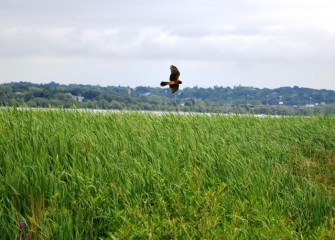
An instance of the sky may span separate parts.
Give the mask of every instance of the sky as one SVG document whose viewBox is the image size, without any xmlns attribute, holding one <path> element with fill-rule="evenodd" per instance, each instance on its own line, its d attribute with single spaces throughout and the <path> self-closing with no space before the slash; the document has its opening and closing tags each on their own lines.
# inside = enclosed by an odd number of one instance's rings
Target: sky
<svg viewBox="0 0 335 240">
<path fill-rule="evenodd" d="M 183 87 L 246 86 L 260 88 L 294 87 L 292 86 L 335 90 L 335 0 L 329 0 L 158 0 L 0 0 L 0 83 L 26 81 L 36 83 L 48 83 L 52 81 L 64 84 L 86 84 L 106 86 L 144 86 L 159 87 L 159 83 L 169 78 L 171 64 L 176 65 L 181 73 L 180 78 L 183 82 Z"/>
</svg>

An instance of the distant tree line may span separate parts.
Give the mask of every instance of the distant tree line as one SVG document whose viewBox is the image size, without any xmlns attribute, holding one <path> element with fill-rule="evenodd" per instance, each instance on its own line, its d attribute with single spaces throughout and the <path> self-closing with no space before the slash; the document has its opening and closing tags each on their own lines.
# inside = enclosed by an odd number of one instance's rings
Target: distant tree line
<svg viewBox="0 0 335 240">
<path fill-rule="evenodd" d="M 291 87 L 285 87 L 273 89 L 266 88 L 262 89 L 250 87 L 237 86 L 232 88 L 215 86 L 211 88 L 191 87 L 187 87 L 173 94 L 166 88 L 156 87 L 147 87 L 141 86 L 134 88 L 123 86 L 106 86 L 108 87 L 77 84 L 64 85 L 53 82 L 46 84 L 35 84 L 27 82 L 12 83 L 0 84 L 0 106 L 7 106 L 40 107 L 50 107 L 104 109 L 135 110 L 176 111 L 212 112 L 223 113 L 243 113 L 266 114 L 295 115 L 326 114 L 335 114 L 335 91 L 323 89 L 319 90 L 307 88 Z"/>
</svg>

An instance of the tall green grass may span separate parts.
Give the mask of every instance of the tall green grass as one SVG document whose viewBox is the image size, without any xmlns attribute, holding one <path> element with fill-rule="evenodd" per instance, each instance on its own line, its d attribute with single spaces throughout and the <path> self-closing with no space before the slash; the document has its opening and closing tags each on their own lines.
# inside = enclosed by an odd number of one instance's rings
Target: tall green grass
<svg viewBox="0 0 335 240">
<path fill-rule="evenodd" d="M 2 109 L 0 115 L 0 239 L 24 238 L 26 234 L 32 239 L 303 239 L 333 239 L 335 235 L 335 116 L 264 118 L 242 116 L 192 115 L 121 113 L 104 114 L 63 110 L 55 111 Z M 19 225 L 22 220 L 25 227 Z"/>
</svg>

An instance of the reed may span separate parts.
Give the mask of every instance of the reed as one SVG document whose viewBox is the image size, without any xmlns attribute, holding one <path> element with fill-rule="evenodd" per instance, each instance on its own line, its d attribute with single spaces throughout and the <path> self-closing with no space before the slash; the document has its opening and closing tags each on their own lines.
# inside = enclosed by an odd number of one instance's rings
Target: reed
<svg viewBox="0 0 335 240">
<path fill-rule="evenodd" d="M 300 238 L 323 239 L 333 239 L 335 235 L 335 137 L 335 116 L 263 118 L 249 116 L 191 115 L 166 114 L 160 115 L 137 113 L 98 113 L 62 110 L 20 110 L 12 109 L 0 109 L 0 233 L 0 239 L 24 239 L 25 234 L 31 239 L 238 239 L 295 239 Z"/>
</svg>

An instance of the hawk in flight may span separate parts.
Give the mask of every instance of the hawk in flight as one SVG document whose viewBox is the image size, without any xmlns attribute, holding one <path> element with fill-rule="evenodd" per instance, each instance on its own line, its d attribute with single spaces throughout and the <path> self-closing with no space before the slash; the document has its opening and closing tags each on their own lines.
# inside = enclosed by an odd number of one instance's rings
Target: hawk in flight
<svg viewBox="0 0 335 240">
<path fill-rule="evenodd" d="M 180 73 L 176 66 L 171 65 L 170 68 L 171 72 L 170 77 L 170 81 L 166 82 L 161 82 L 160 85 L 163 86 L 169 85 L 171 92 L 174 93 L 179 89 L 179 84 L 182 84 L 182 81 L 179 80 Z"/>
</svg>

